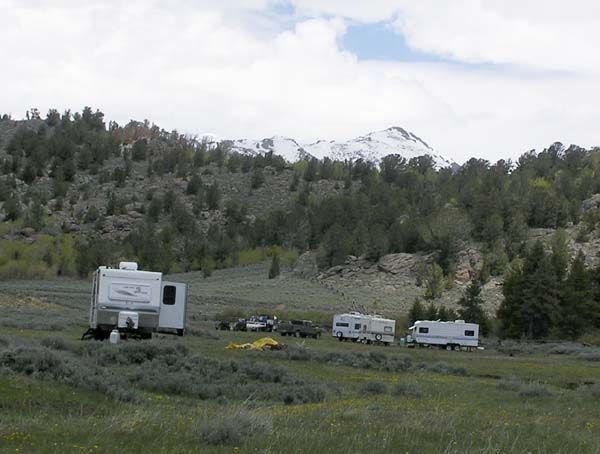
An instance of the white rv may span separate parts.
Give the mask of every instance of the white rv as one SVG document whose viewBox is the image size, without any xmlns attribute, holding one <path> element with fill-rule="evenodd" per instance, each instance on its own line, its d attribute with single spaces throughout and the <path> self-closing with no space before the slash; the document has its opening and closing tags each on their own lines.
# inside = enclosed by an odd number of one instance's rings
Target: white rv
<svg viewBox="0 0 600 454">
<path fill-rule="evenodd" d="M 113 329 L 150 338 L 152 332 L 163 332 L 183 335 L 185 327 L 187 292 L 186 284 L 163 281 L 161 272 L 139 271 L 137 264 L 132 262 L 121 262 L 118 269 L 100 266 L 94 274 L 92 288 L 89 319 L 89 328 L 82 338 L 107 339 Z"/>
<path fill-rule="evenodd" d="M 333 321 L 332 335 L 341 341 L 346 340 L 358 341 L 366 343 L 380 342 L 387 346 L 394 341 L 395 329 L 395 320 L 387 319 L 381 317 L 377 315 L 368 315 L 357 312 L 352 312 L 344 314 L 335 314 Z"/>
<path fill-rule="evenodd" d="M 407 342 L 419 345 L 427 346 L 432 345 L 443 346 L 450 350 L 458 350 L 462 347 L 466 347 L 469 349 L 478 347 L 479 325 L 474 323 L 466 323 L 462 320 L 453 321 L 417 321 L 408 329 L 412 332 L 407 338 Z"/>
</svg>

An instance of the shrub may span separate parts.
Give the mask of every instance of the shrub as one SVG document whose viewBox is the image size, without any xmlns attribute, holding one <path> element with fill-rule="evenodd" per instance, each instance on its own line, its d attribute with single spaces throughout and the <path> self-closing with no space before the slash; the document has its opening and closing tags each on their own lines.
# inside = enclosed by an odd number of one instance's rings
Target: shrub
<svg viewBox="0 0 600 454">
<path fill-rule="evenodd" d="M 47 348 L 31 347 L 20 347 L 16 349 L 5 351 L 0 354 L 0 369 L 8 370 L 14 373 L 31 376 L 42 380 L 47 379 L 58 381 L 77 388 L 100 392 L 118 401 L 131 401 L 136 399 L 136 393 L 128 387 L 128 383 L 124 378 L 111 373 L 104 368 L 98 367 L 93 364 L 76 361 L 69 357 L 60 356 Z"/>
<path fill-rule="evenodd" d="M 393 387 L 392 394 L 396 396 L 418 397 L 422 397 L 423 393 L 421 387 L 417 383 L 411 382 L 399 382 Z"/>
<path fill-rule="evenodd" d="M 41 345 L 50 349 L 57 350 L 68 350 L 68 346 L 66 342 L 63 338 L 57 337 L 47 337 L 45 338 L 44 338 L 40 341 Z"/>
<path fill-rule="evenodd" d="M 454 366 L 443 362 L 439 362 L 429 366 L 424 366 L 424 368 L 432 372 L 448 375 L 464 376 L 468 375 L 467 371 L 464 367 L 460 366 Z"/>
<path fill-rule="evenodd" d="M 515 376 L 509 377 L 503 377 L 498 381 L 497 385 L 498 389 L 513 391 L 517 391 L 522 387 L 522 382 L 520 378 Z"/>
<path fill-rule="evenodd" d="M 588 353 L 583 353 L 579 355 L 579 357 L 587 361 L 591 361 L 598 362 L 600 361 L 600 352 L 596 352 L 598 351 L 594 352 Z"/>
<path fill-rule="evenodd" d="M 546 387 L 543 383 L 537 382 L 531 382 L 526 385 L 521 387 L 518 393 L 519 397 L 545 397 L 553 395 Z"/>
<path fill-rule="evenodd" d="M 360 389 L 363 393 L 372 395 L 381 394 L 385 394 L 387 391 L 387 385 L 380 381 L 368 381 L 362 385 Z"/>
<path fill-rule="evenodd" d="M 197 431 L 199 440 L 207 444 L 214 445 L 238 445 L 242 443 L 247 439 L 256 436 L 262 436 L 270 434 L 273 429 L 273 422 L 271 417 L 257 412 L 239 408 L 234 411 L 204 419 L 200 424 Z"/>
</svg>

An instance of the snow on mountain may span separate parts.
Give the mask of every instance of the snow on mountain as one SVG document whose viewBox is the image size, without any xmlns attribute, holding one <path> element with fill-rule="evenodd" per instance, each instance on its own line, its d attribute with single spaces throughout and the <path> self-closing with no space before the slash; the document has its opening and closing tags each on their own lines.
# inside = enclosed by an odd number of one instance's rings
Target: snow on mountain
<svg viewBox="0 0 600 454">
<path fill-rule="evenodd" d="M 308 144 L 302 144 L 291 138 L 276 136 L 259 140 L 240 139 L 234 140 L 224 140 L 223 144 L 229 147 L 231 151 L 253 155 L 270 152 L 280 155 L 291 162 L 311 156 L 320 159 L 327 157 L 333 160 L 354 160 L 361 159 L 378 164 L 383 157 L 392 154 L 397 154 L 409 159 L 420 156 L 427 155 L 431 156 L 438 168 L 453 166 L 453 161 L 441 155 L 416 135 L 399 127 L 392 127 L 385 130 L 374 132 L 346 141 L 329 141 L 321 140 Z"/>
</svg>

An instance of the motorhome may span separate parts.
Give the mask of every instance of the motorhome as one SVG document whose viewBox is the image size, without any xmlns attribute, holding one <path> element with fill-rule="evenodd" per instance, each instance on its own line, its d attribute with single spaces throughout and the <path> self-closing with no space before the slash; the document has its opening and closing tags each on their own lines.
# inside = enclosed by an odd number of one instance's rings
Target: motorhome
<svg viewBox="0 0 600 454">
<path fill-rule="evenodd" d="M 479 325 L 474 323 L 467 323 L 463 320 L 449 321 L 417 321 L 408 329 L 412 332 L 407 338 L 407 343 L 425 346 L 435 345 L 444 347 L 449 350 L 458 350 L 464 347 L 469 349 L 478 347 Z"/>
<path fill-rule="evenodd" d="M 96 270 L 93 277 L 89 317 L 89 329 L 81 338 L 107 339 L 113 329 L 144 337 L 151 337 L 153 332 L 173 333 L 182 336 L 185 329 L 187 290 L 186 284 L 164 281 L 162 273 L 138 270 L 137 262 L 121 262 L 118 269 L 102 266 Z"/>
<path fill-rule="evenodd" d="M 341 341 L 346 340 L 358 341 L 366 343 L 379 342 L 388 345 L 394 341 L 395 329 L 395 320 L 387 319 L 377 315 L 372 315 L 362 314 L 358 312 L 351 312 L 343 314 L 337 314 L 334 316 L 333 323 L 332 335 Z"/>
</svg>

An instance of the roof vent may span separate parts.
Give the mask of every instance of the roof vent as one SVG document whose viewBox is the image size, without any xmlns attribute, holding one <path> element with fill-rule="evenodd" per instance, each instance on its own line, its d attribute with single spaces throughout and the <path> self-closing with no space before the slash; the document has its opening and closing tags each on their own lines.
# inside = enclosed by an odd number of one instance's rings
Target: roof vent
<svg viewBox="0 0 600 454">
<path fill-rule="evenodd" d="M 119 265 L 119 269 L 122 270 L 126 270 L 137 271 L 138 269 L 138 264 L 135 262 L 120 262 Z"/>
</svg>

